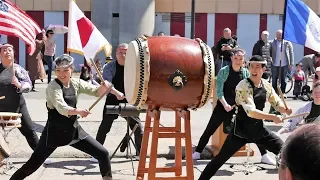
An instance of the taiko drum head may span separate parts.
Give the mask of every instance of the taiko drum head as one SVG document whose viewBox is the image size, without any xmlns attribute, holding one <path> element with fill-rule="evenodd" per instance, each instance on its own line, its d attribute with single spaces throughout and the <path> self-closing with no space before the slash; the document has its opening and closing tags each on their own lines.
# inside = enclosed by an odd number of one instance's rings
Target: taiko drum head
<svg viewBox="0 0 320 180">
<path fill-rule="evenodd" d="M 140 77 L 139 73 L 140 69 L 140 61 L 144 61 L 144 59 L 140 59 L 139 52 L 143 53 L 143 49 L 139 49 L 139 47 L 136 41 L 134 41 L 129 44 L 126 54 L 125 65 L 124 75 L 124 79 L 125 89 L 126 89 L 125 94 L 127 101 L 131 104 L 132 104 L 136 101 L 138 97 L 136 96 L 137 94 L 140 83 Z M 140 60 L 138 62 L 137 58 L 138 59 Z M 141 80 L 143 80 L 143 76 Z"/>
</svg>

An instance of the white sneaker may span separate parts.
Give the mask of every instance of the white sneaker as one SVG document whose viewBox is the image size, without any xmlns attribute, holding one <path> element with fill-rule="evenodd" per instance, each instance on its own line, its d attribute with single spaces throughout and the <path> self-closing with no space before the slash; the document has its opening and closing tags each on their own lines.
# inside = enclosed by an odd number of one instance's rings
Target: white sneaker
<svg viewBox="0 0 320 180">
<path fill-rule="evenodd" d="M 93 157 L 92 156 L 89 160 L 89 161 L 94 163 L 98 163 L 98 160 Z"/>
<path fill-rule="evenodd" d="M 273 159 L 267 154 L 266 154 L 264 155 L 263 155 L 261 159 L 261 163 L 272 165 L 276 166 L 274 165 L 276 165 L 276 161 Z"/>
<path fill-rule="evenodd" d="M 44 162 L 45 165 L 48 165 L 52 163 L 52 160 L 50 159 L 46 159 Z"/>
<path fill-rule="evenodd" d="M 194 152 L 192 155 L 192 159 L 195 160 L 199 160 L 200 158 L 201 153 L 197 152 Z"/>
</svg>

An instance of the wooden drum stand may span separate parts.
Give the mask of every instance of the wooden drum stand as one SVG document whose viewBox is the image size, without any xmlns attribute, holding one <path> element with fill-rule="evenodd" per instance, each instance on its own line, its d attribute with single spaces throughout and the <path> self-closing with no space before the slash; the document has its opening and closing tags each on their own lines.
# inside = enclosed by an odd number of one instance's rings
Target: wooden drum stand
<svg viewBox="0 0 320 180">
<path fill-rule="evenodd" d="M 190 119 L 190 111 L 186 110 L 180 111 L 175 111 L 175 127 L 160 127 L 160 119 L 161 111 L 157 110 L 148 110 L 147 113 L 141 150 L 137 176 L 137 180 L 144 180 L 144 174 L 147 173 L 148 175 L 148 180 L 158 180 L 162 179 L 179 180 L 194 180 L 193 164 L 192 153 L 191 130 Z M 161 138 L 175 138 L 175 167 L 156 167 L 157 159 L 158 139 Z M 186 165 L 186 176 L 182 176 L 182 150 L 181 139 L 185 137 Z M 148 149 L 148 145 L 150 132 L 152 136 L 151 146 L 150 159 L 149 167 L 146 167 L 146 158 Z M 174 172 L 176 176 L 172 177 L 156 177 L 156 173 L 166 173 L 169 172 Z M 181 119 L 184 119 L 184 132 L 181 132 Z M 151 120 L 153 120 L 153 126 L 151 126 Z"/>
</svg>

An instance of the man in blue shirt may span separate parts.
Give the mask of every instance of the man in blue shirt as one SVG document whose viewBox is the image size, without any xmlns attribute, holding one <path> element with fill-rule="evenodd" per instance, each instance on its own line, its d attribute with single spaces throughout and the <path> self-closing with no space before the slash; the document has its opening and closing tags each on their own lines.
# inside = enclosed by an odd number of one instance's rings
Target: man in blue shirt
<svg viewBox="0 0 320 180">
<path fill-rule="evenodd" d="M 116 89 L 123 93 L 124 93 L 124 67 L 126 52 L 128 48 L 128 44 L 122 43 L 117 47 L 116 54 L 116 58 L 111 61 L 104 66 L 103 71 L 103 78 L 108 81 L 112 83 Z M 104 144 L 105 139 L 107 134 L 110 130 L 112 126 L 114 120 L 118 118 L 118 115 L 112 114 L 106 114 L 106 108 L 105 110 L 106 105 L 119 105 L 119 103 L 127 103 L 126 99 L 122 100 L 118 100 L 115 95 L 108 95 L 104 106 L 103 115 L 103 119 L 100 125 L 99 129 L 97 133 L 96 140 L 102 144 Z M 140 151 L 143 133 L 143 127 L 141 121 L 137 122 L 132 118 L 128 117 L 130 127 L 132 130 L 137 123 L 139 125 L 134 134 L 135 138 L 135 143 L 137 150 L 135 160 L 139 160 Z M 123 138 L 123 144 L 120 149 L 121 153 L 125 150 L 127 143 L 127 138 Z M 97 160 L 93 158 L 89 159 L 94 162 L 97 162 Z M 139 118 L 138 116 L 134 118 Z"/>
</svg>

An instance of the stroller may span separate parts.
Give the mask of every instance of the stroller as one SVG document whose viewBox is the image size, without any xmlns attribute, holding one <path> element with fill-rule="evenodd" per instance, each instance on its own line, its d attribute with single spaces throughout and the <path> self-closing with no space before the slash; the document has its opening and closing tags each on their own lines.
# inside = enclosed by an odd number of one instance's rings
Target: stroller
<svg viewBox="0 0 320 180">
<path fill-rule="evenodd" d="M 311 86 L 305 85 L 302 87 L 301 94 L 301 99 L 304 101 L 313 101 L 313 99 L 311 95 L 312 95 L 312 91 L 310 87 Z"/>
</svg>

